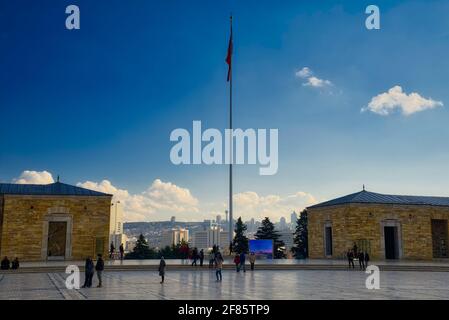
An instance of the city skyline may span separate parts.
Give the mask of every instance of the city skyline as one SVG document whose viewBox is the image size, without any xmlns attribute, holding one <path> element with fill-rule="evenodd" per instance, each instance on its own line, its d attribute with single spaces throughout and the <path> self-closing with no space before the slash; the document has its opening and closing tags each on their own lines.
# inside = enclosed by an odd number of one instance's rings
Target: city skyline
<svg viewBox="0 0 449 320">
<path fill-rule="evenodd" d="M 236 1 L 212 4 L 204 1 L 194 4 L 176 1 L 177 11 L 168 3 L 142 1 L 126 5 L 118 1 L 76 1 L 81 10 L 81 29 L 69 31 L 64 28 L 66 1 L 29 3 L 29 11 L 21 10 L 19 4 L 9 2 L 0 4 L 0 37 L 5 44 L 0 61 L 0 105 L 3 121 L 0 131 L 0 182 L 51 183 L 59 176 L 63 182 L 113 194 L 124 203 L 124 221 L 157 221 L 176 216 L 179 220 L 194 221 L 222 215 L 227 208 L 227 166 L 175 166 L 170 161 L 170 132 L 176 128 L 189 128 L 193 120 L 201 120 L 205 126 L 224 129 L 227 124 L 226 52 L 229 34 L 229 12 L 234 14 L 234 125 L 240 128 L 279 128 L 279 170 L 275 176 L 259 176 L 257 165 L 234 166 L 234 217 L 263 219 L 267 215 L 274 221 L 313 204 L 362 190 L 363 183 L 369 191 L 390 194 L 448 195 L 449 152 L 443 148 L 449 136 L 447 124 L 449 94 L 446 89 L 449 65 L 445 57 L 449 47 L 447 12 L 449 4 L 442 1 L 377 1 L 382 17 L 381 29 L 369 31 L 365 27 L 367 1 L 330 2 L 322 3 L 290 1 L 274 6 L 268 1 L 259 1 L 257 7 Z M 418 20 L 421 30 L 414 30 Z M 108 13 L 102 13 L 107 3 Z"/>
</svg>

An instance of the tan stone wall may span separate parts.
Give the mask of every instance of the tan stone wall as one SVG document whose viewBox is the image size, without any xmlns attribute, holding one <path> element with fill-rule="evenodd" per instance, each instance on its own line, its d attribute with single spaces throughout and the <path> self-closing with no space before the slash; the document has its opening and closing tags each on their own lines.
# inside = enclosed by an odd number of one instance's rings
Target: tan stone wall
<svg viewBox="0 0 449 320">
<path fill-rule="evenodd" d="M 68 259 L 78 260 L 90 255 L 94 256 L 96 238 L 104 238 L 104 247 L 103 256 L 107 257 L 109 234 L 109 228 L 111 197 L 105 196 L 98 197 L 76 196 L 28 196 L 4 195 L 4 208 L 3 223 L 1 235 L 1 256 L 16 257 L 23 261 L 31 261 L 42 260 L 42 254 L 44 227 L 44 222 L 47 217 L 67 216 L 72 218 L 72 230 L 71 243 L 72 255 Z"/>
<path fill-rule="evenodd" d="M 324 228 L 326 221 L 332 223 L 333 249 L 333 258 L 343 258 L 347 250 L 352 247 L 355 241 L 363 239 L 369 240 L 371 251 L 371 259 L 384 259 L 384 252 L 382 236 L 382 221 L 389 220 L 397 220 L 400 225 L 401 233 L 402 259 L 423 259 L 428 260 L 432 259 L 432 246 L 431 219 L 449 219 L 449 208 L 445 207 L 420 206 L 404 205 L 400 206 L 396 205 L 358 204 L 351 204 L 317 208 L 309 208 L 309 257 L 314 258 L 324 258 Z"/>
</svg>

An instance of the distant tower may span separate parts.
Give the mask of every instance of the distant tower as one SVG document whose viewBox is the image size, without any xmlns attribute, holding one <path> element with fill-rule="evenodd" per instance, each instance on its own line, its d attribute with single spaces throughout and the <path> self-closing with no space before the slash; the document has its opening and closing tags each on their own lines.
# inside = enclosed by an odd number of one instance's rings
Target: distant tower
<svg viewBox="0 0 449 320">
<path fill-rule="evenodd" d="M 217 224 L 221 224 L 221 215 L 217 215 L 216 218 L 216 222 Z"/>
<path fill-rule="evenodd" d="M 296 224 L 298 217 L 297 218 L 297 214 L 294 210 L 291 214 L 291 224 Z"/>
<path fill-rule="evenodd" d="M 176 221 L 176 217 L 174 216 L 172 216 L 170 220 L 171 223 L 175 223 Z"/>
<path fill-rule="evenodd" d="M 285 217 L 281 217 L 280 219 L 279 226 L 281 230 L 287 229 L 286 228 L 286 221 Z"/>
<path fill-rule="evenodd" d="M 229 220 L 228 219 L 228 210 L 225 210 L 226 222 L 227 224 Z"/>
</svg>

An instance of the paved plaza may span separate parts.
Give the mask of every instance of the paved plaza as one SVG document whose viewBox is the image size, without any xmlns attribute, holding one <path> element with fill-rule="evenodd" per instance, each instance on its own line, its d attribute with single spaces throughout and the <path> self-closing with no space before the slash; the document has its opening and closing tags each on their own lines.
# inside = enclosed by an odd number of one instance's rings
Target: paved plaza
<svg viewBox="0 0 449 320">
<path fill-rule="evenodd" d="M 157 271 L 112 271 L 104 273 L 103 288 L 95 288 L 97 280 L 95 275 L 93 289 L 68 290 L 65 286 L 65 273 L 15 273 L 0 274 L 0 299 L 154 299 L 210 299 L 214 300 L 227 299 L 337 299 L 449 299 L 449 272 L 384 271 L 380 273 L 380 290 L 369 290 L 365 288 L 366 273 L 359 271 L 293 270 L 252 271 L 237 273 L 229 270 L 223 271 L 223 283 L 216 283 L 214 271 L 205 270 L 191 271 L 168 271 L 165 284 L 161 285 Z M 81 275 L 81 285 L 84 279 Z"/>
</svg>

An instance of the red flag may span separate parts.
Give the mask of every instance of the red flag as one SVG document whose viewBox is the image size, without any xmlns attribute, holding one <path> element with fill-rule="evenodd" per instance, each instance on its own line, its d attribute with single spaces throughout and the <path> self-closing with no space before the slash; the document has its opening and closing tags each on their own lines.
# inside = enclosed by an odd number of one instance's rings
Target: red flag
<svg viewBox="0 0 449 320">
<path fill-rule="evenodd" d="M 231 18 L 231 30 L 227 53 L 226 62 L 228 65 L 228 70 L 227 81 L 229 82 L 231 77 L 232 59 L 233 44 L 232 33 L 232 15 Z"/>
</svg>

